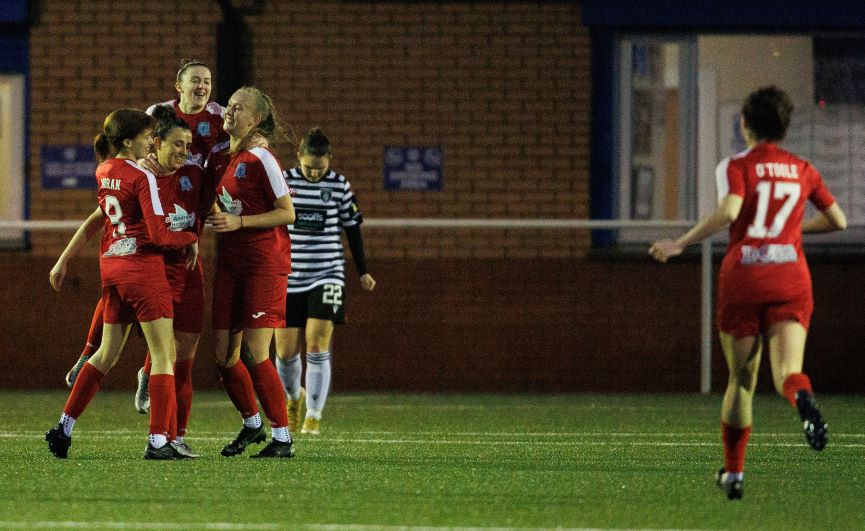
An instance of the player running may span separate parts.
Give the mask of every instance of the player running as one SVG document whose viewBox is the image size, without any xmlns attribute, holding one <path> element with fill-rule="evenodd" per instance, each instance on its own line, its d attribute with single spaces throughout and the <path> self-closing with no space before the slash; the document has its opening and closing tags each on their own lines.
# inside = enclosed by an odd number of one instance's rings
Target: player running
<svg viewBox="0 0 865 531">
<path fill-rule="evenodd" d="M 804 425 L 805 439 L 814 450 L 822 450 L 828 439 L 828 427 L 817 407 L 809 377 L 802 372 L 805 342 L 813 305 L 810 273 L 802 247 L 802 233 L 828 232 L 847 228 L 846 216 L 826 187 L 818 172 L 808 162 L 776 145 L 784 138 L 794 106 L 786 93 L 774 87 L 765 87 L 749 94 L 741 110 L 740 125 L 748 150 L 720 162 L 716 171 L 719 207 L 678 239 L 656 241 L 648 252 L 661 263 L 682 253 L 684 248 L 700 241 L 729 225 L 730 240 L 720 270 L 716 316 L 720 332 L 720 340 L 729 370 L 728 382 L 721 409 L 721 419 L 724 465 L 716 475 L 716 481 L 730 499 L 742 499 L 745 452 L 752 425 L 752 404 L 764 335 L 767 340 L 775 389 L 797 410 Z M 812 202 L 821 213 L 803 223 L 806 200 Z"/>
</svg>

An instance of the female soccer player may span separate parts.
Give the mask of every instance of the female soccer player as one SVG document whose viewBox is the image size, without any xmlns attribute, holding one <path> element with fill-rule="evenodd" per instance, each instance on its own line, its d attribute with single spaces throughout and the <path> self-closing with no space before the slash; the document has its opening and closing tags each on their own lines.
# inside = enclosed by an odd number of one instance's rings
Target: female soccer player
<svg viewBox="0 0 865 531">
<path fill-rule="evenodd" d="M 372 291 L 376 283 L 367 268 L 360 228 L 362 217 L 348 179 L 329 169 L 331 154 L 331 142 L 319 128 L 313 128 L 301 140 L 298 155 L 299 165 L 288 172 L 286 178 L 289 188 L 295 192 L 296 222 L 289 227 L 293 266 L 289 279 L 286 312 L 287 328 L 276 331 L 276 359 L 278 371 L 289 398 L 288 408 L 289 428 L 294 431 L 300 426 L 303 404 L 306 403 L 306 417 L 300 433 L 319 435 L 322 412 L 328 395 L 331 372 L 330 359 L 334 325 L 344 323 L 345 284 L 344 263 L 341 231 L 345 230 L 363 290 Z M 307 370 L 305 379 L 306 389 L 301 386 L 301 329 L 305 329 Z"/>
<path fill-rule="evenodd" d="M 212 152 L 207 164 L 208 171 L 218 176 L 216 189 L 217 203 L 221 211 L 210 215 L 206 220 L 219 235 L 219 240 L 213 297 L 213 321 L 216 359 L 226 391 L 243 418 L 244 425 L 237 437 L 222 450 L 224 456 L 239 455 L 250 444 L 262 442 L 266 437 L 255 402 L 256 392 L 272 427 L 273 440 L 254 457 L 290 457 L 294 454 L 285 408 L 285 396 L 277 373 L 269 357 L 269 348 L 275 329 L 284 327 L 287 276 L 290 271 L 290 243 L 286 225 L 295 222 L 295 213 L 281 167 L 274 153 L 267 147 L 249 147 L 253 142 L 274 141 L 282 135 L 270 97 L 253 87 L 243 87 L 233 94 L 226 109 L 224 127 L 230 138 L 229 150 Z M 239 362 L 242 352 L 249 366 Z"/>
<path fill-rule="evenodd" d="M 187 252 L 197 255 L 195 233 L 168 231 L 163 221 L 164 213 L 153 175 L 133 162 L 147 155 L 153 145 L 153 118 L 138 110 L 120 109 L 109 114 L 103 125 L 103 131 L 94 139 L 94 148 L 101 163 L 97 169 L 98 201 L 104 217 L 105 230 L 101 244 L 100 267 L 103 290 L 104 319 L 102 343 L 96 353 L 84 364 L 72 389 L 59 423 L 45 434 L 50 450 L 56 457 L 65 458 L 72 443 L 71 434 L 74 424 L 98 390 L 104 376 L 119 358 L 124 337 L 134 320 L 140 323 L 153 360 L 153 375 L 150 382 L 152 401 L 149 442 L 144 455 L 145 459 L 175 459 L 182 456 L 167 441 L 171 416 L 175 409 L 175 391 L 173 367 L 176 356 L 172 331 L 171 291 L 166 279 L 160 247 L 188 248 Z"/>
<path fill-rule="evenodd" d="M 222 126 L 225 109 L 218 103 L 209 101 L 212 89 L 212 77 L 209 67 L 203 62 L 194 60 L 184 60 L 176 76 L 175 88 L 178 94 L 178 98 L 153 105 L 147 109 L 147 113 L 152 115 L 157 106 L 172 108 L 177 116 L 185 122 L 193 133 L 193 141 L 189 155 L 190 161 L 203 166 L 207 156 L 214 145 L 229 140 Z"/>
<path fill-rule="evenodd" d="M 189 162 L 187 158 L 192 141 L 192 134 L 187 124 L 175 115 L 171 108 L 160 106 L 153 111 L 156 122 L 154 137 L 156 152 L 153 166 L 158 168 L 156 178 L 160 200 L 169 212 L 164 219 L 170 231 L 190 231 L 200 237 L 203 222 L 212 202 L 212 184 L 204 182 L 204 171 L 199 165 Z M 198 457 L 184 440 L 188 425 L 192 399 L 192 366 L 202 327 L 204 298 L 203 268 L 196 252 L 193 258 L 177 250 L 165 249 L 163 254 L 167 279 L 171 287 L 174 316 L 173 324 L 177 354 L 175 366 L 175 379 L 177 398 L 177 415 L 171 431 L 173 446 L 186 457 Z M 96 230 L 102 213 L 98 208 L 79 230 L 52 270 L 50 277 L 52 286 L 59 291 L 70 259 L 78 254 L 84 243 Z M 149 374 L 151 367 L 150 353 L 148 353 L 145 366 L 139 373 Z M 101 313 L 93 319 L 101 324 Z M 149 411 L 149 398 L 144 414 Z M 82 241 L 81 233 L 86 234 Z"/>
<path fill-rule="evenodd" d="M 721 409 L 724 466 L 716 476 L 717 485 L 725 490 L 729 499 L 740 499 L 743 494 L 743 471 L 746 447 L 752 427 L 752 402 L 761 355 L 762 335 L 767 339 L 775 389 L 797 410 L 803 422 L 806 440 L 814 450 L 821 450 L 827 442 L 827 426 L 816 405 L 810 380 L 802 371 L 805 341 L 813 306 L 810 273 L 801 244 L 802 234 L 846 229 L 846 217 L 817 172 L 808 162 L 776 145 L 784 138 L 793 109 L 789 95 L 774 87 L 764 87 L 750 94 L 745 101 L 741 112 L 740 125 L 748 150 L 721 161 L 716 170 L 719 205 L 714 213 L 700 221 L 679 239 L 655 241 L 648 252 L 661 263 L 680 254 L 684 248 L 701 240 L 730 225 L 730 238 L 719 276 L 717 315 L 721 343 L 729 370 L 728 383 Z M 803 221 L 806 200 L 811 201 L 821 213 L 814 218 Z"/>
<path fill-rule="evenodd" d="M 192 132 L 192 142 L 188 156 L 190 163 L 203 165 L 212 147 L 218 143 L 227 142 L 228 137 L 222 127 L 224 108 L 217 103 L 209 101 L 212 89 L 212 77 L 209 67 L 204 63 L 195 59 L 183 61 L 177 73 L 175 87 L 178 94 L 178 98 L 149 106 L 146 112 L 152 116 L 158 108 L 173 109 L 175 114 L 183 120 Z M 100 302 L 95 309 L 85 346 L 76 364 L 66 375 L 67 386 L 72 387 L 78 372 L 85 361 L 96 351 L 101 341 L 102 319 L 102 307 Z M 139 413 L 146 414 L 149 410 L 148 378 L 149 374 L 149 366 L 145 365 L 138 373 L 138 386 L 135 396 L 135 408 Z M 144 160 L 146 168 L 157 174 L 160 170 L 158 164 L 148 164 L 149 159 Z"/>
</svg>

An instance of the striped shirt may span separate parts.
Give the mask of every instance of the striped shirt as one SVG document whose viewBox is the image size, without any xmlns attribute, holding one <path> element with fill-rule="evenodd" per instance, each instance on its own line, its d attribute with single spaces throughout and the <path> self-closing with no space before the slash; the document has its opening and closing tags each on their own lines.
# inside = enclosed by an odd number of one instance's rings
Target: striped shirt
<svg viewBox="0 0 865 531">
<path fill-rule="evenodd" d="M 357 206 L 356 198 L 347 179 L 343 176 L 331 170 L 317 182 L 310 182 L 303 177 L 300 168 L 295 167 L 283 173 L 292 195 L 296 216 L 295 223 L 288 226 L 291 239 L 292 270 L 288 282 L 288 293 L 302 293 L 323 284 L 345 285 L 343 246 L 341 236 L 343 227 L 350 227 L 362 223 L 362 215 Z"/>
</svg>

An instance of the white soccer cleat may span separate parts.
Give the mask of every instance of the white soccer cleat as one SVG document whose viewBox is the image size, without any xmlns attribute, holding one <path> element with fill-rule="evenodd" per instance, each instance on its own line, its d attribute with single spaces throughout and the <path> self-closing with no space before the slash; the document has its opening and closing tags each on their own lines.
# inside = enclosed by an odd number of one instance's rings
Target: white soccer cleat
<svg viewBox="0 0 865 531">
<path fill-rule="evenodd" d="M 150 409 L 150 398 L 148 386 L 149 380 L 149 374 L 145 373 L 143 366 L 138 372 L 137 376 L 138 386 L 135 394 L 134 401 L 135 409 L 142 414 L 148 414 Z"/>
</svg>

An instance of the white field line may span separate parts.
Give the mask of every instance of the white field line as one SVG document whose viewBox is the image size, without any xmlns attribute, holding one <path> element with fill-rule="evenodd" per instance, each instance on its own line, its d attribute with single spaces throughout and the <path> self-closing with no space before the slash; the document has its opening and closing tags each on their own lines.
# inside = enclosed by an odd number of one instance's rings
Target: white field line
<svg viewBox="0 0 865 531">
<path fill-rule="evenodd" d="M 165 522 L 119 522 L 97 521 L 0 521 L 0 528 L 15 529 L 132 529 L 183 530 L 195 529 L 216 530 L 259 530 L 286 529 L 287 527 L 276 524 L 254 524 L 223 522 L 187 522 L 183 523 Z M 303 529 L 311 531 L 645 531 L 647 530 L 601 528 L 558 528 L 467 527 L 397 526 L 349 524 L 302 524 L 289 526 L 294 529 Z M 652 531 L 699 531 L 697 530 L 665 529 Z"/>
<path fill-rule="evenodd" d="M 596 438 L 611 435 L 602 433 L 576 433 L 571 435 L 578 440 L 562 441 L 520 440 L 520 444 L 554 447 L 617 446 L 646 447 L 715 447 L 721 443 L 717 440 L 705 441 L 675 440 L 679 438 L 717 438 L 717 434 L 631 434 L 635 436 L 653 437 L 666 440 L 645 441 L 635 440 L 586 440 L 581 437 Z M 370 437 L 330 437 L 324 438 L 315 438 L 304 437 L 295 439 L 300 446 L 305 443 L 322 444 L 336 444 L 355 443 L 393 445 L 478 446 L 510 446 L 514 444 L 514 440 L 446 439 L 439 438 L 435 439 L 402 437 L 394 438 Z M 143 432 L 134 432 L 130 430 L 84 432 L 83 436 L 89 439 L 145 439 Z M 777 437 L 788 438 L 791 442 L 765 442 L 752 440 L 749 444 L 753 446 L 782 448 L 803 446 L 802 441 L 792 442 L 795 436 L 790 433 L 772 435 Z M 0 439 L 42 439 L 44 435 L 40 432 L 18 432 L 0 431 Z M 207 434 L 190 434 L 190 441 L 200 441 L 217 442 L 228 440 L 232 434 L 217 435 L 214 431 Z M 834 434 L 830 446 L 836 448 L 865 448 L 865 442 L 841 442 L 836 439 L 848 437 L 841 434 Z M 849 435 L 850 438 L 863 439 L 865 435 Z M 418 435 L 412 433 L 403 435 Z"/>
</svg>

